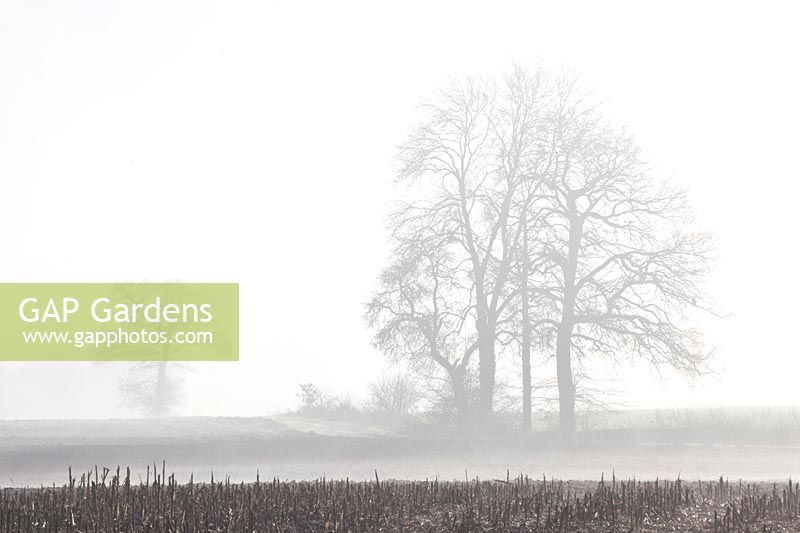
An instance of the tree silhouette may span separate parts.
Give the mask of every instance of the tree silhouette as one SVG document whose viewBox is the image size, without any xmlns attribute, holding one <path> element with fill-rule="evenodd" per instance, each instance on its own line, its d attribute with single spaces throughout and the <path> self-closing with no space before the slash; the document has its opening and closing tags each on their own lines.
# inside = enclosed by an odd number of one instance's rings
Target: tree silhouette
<svg viewBox="0 0 800 533">
<path fill-rule="evenodd" d="M 691 327 L 689 309 L 708 310 L 701 285 L 709 270 L 711 246 L 710 236 L 690 231 L 691 216 L 684 191 L 669 185 L 668 181 L 653 177 L 632 137 L 624 131 L 614 131 L 600 113 L 585 103 L 574 79 L 561 78 L 554 114 L 549 119 L 553 142 L 552 164 L 545 191 L 538 200 L 545 212 L 539 219 L 543 237 L 537 246 L 544 265 L 536 279 L 539 294 L 545 296 L 547 303 L 540 313 L 553 319 L 544 325 L 555 340 L 561 428 L 568 433 L 575 430 L 575 386 L 572 365 L 574 357 L 604 356 L 616 358 L 626 354 L 642 358 L 657 366 L 668 365 L 694 377 L 700 373 L 710 353 L 703 346 L 701 333 Z"/>
<path fill-rule="evenodd" d="M 624 131 L 616 131 L 587 99 L 574 77 L 516 68 L 500 81 L 468 79 L 455 82 L 432 103 L 422 105 L 426 117 L 399 148 L 398 182 L 406 187 L 406 197 L 392 213 L 389 224 L 394 248 L 390 264 L 380 277 L 380 288 L 368 306 L 368 323 L 377 331 L 375 344 L 393 359 L 436 364 L 447 373 L 462 412 L 469 408 L 460 388 L 475 352 L 479 380 L 478 418 L 485 420 L 492 412 L 497 354 L 517 346 L 522 357 L 523 427 L 529 428 L 531 413 L 531 348 L 551 354 L 556 363 L 561 429 L 570 434 L 575 428 L 576 374 L 573 365 L 591 357 L 640 357 L 656 366 L 668 365 L 694 377 L 702 371 L 708 357 L 700 333 L 691 327 L 692 310 L 708 310 L 701 287 L 710 265 L 710 240 L 707 234 L 693 232 L 685 193 L 651 174 L 632 137 Z"/>
</svg>

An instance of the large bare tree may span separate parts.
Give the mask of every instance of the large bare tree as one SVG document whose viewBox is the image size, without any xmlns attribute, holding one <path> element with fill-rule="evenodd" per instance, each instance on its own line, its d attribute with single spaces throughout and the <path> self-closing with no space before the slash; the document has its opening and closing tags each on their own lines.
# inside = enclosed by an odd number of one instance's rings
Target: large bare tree
<svg viewBox="0 0 800 533">
<path fill-rule="evenodd" d="M 550 122 L 554 162 L 549 171 L 546 193 L 538 200 L 547 213 L 537 221 L 542 225 L 541 255 L 552 267 L 543 269 L 536 282 L 539 293 L 549 297 L 548 309 L 540 309 L 539 314 L 553 318 L 544 322 L 554 337 L 561 429 L 569 433 L 575 430 L 575 358 L 594 356 L 642 358 L 657 366 L 668 365 L 692 377 L 700 374 L 710 353 L 704 348 L 701 334 L 691 326 L 695 310 L 707 311 L 701 285 L 709 270 L 711 243 L 708 235 L 691 231 L 691 216 L 684 192 L 653 176 L 629 133 L 613 130 L 592 106 L 587 105 L 574 79 L 561 78 Z"/>
<path fill-rule="evenodd" d="M 454 83 L 435 102 L 424 105 L 425 118 L 399 150 L 399 180 L 410 198 L 400 203 L 390 219 L 394 248 L 392 264 L 385 270 L 378 293 L 370 305 L 370 324 L 377 329 L 376 344 L 394 358 L 435 361 L 459 387 L 473 354 L 477 352 L 479 384 L 478 413 L 484 421 L 492 412 L 497 355 L 512 345 L 520 347 L 523 388 L 523 429 L 531 427 L 531 351 L 551 352 L 556 362 L 561 426 L 565 432 L 575 431 L 576 365 L 591 357 L 642 357 L 657 366 L 668 365 L 693 376 L 702 371 L 707 355 L 700 333 L 690 327 L 692 309 L 705 310 L 701 285 L 709 267 L 709 237 L 690 231 L 691 218 L 684 193 L 653 177 L 629 134 L 611 128 L 600 113 L 584 99 L 574 78 L 517 68 L 498 83 L 469 79 Z"/>
<path fill-rule="evenodd" d="M 422 196 L 402 205 L 394 217 L 397 227 L 403 229 L 406 238 L 446 247 L 461 271 L 471 280 L 470 295 L 469 325 L 473 328 L 478 356 L 479 390 L 478 411 L 485 419 L 491 414 L 495 384 L 497 336 L 502 323 L 509 293 L 507 288 L 517 248 L 520 244 L 522 225 L 515 222 L 522 192 L 530 190 L 529 183 L 541 180 L 541 176 L 531 172 L 542 156 L 541 137 L 537 132 L 542 105 L 542 77 L 540 71 L 532 74 L 517 68 L 500 85 L 470 78 L 456 83 L 443 92 L 437 101 L 422 106 L 427 113 L 426 119 L 399 149 L 399 182 L 415 186 Z"/>
</svg>

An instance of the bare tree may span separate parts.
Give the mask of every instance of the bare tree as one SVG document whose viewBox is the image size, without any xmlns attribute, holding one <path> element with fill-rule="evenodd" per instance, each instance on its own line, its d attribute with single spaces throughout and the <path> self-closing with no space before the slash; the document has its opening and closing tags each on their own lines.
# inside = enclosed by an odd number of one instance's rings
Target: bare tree
<svg viewBox="0 0 800 533">
<path fill-rule="evenodd" d="M 320 388 L 312 382 L 304 382 L 299 384 L 300 391 L 296 394 L 301 403 L 300 411 L 306 414 L 328 416 L 341 416 L 355 413 L 360 409 L 359 405 L 350 394 L 335 394 Z"/>
<path fill-rule="evenodd" d="M 168 363 L 168 361 L 146 361 L 131 363 L 126 376 L 121 383 L 120 388 L 123 405 L 133 408 L 144 415 L 160 417 L 172 414 L 172 409 L 179 400 L 180 381 L 179 376 L 174 373 L 168 375 L 168 368 L 176 369 L 177 365 Z"/>
<path fill-rule="evenodd" d="M 407 373 L 393 372 L 385 374 L 375 381 L 369 384 L 369 394 L 368 407 L 377 412 L 400 416 L 408 415 L 416 410 L 422 396 L 414 378 Z"/>
<path fill-rule="evenodd" d="M 300 392 L 297 395 L 301 402 L 301 409 L 308 410 L 322 406 L 325 402 L 325 398 L 323 392 L 314 384 L 310 382 L 299 383 Z"/>
<path fill-rule="evenodd" d="M 498 84 L 470 79 L 451 85 L 437 102 L 423 106 L 427 117 L 399 150 L 399 182 L 408 186 L 412 198 L 400 204 L 389 220 L 395 248 L 391 266 L 384 271 L 379 292 L 370 304 L 370 325 L 378 329 L 376 344 L 394 359 L 434 362 L 449 373 L 458 404 L 466 408 L 462 385 L 472 353 L 477 351 L 479 385 L 478 418 L 485 420 L 492 411 L 497 355 L 518 345 L 522 363 L 523 429 L 531 427 L 531 347 L 553 353 L 556 363 L 561 428 L 574 432 L 576 395 L 575 358 L 639 356 L 659 367 L 666 364 L 693 376 L 701 371 L 709 354 L 703 347 L 701 335 L 689 326 L 691 309 L 705 310 L 701 285 L 709 264 L 709 237 L 689 230 L 690 216 L 684 193 L 653 177 L 629 134 L 613 130 L 593 107 L 586 103 L 572 76 L 555 77 L 516 68 Z"/>
<path fill-rule="evenodd" d="M 470 406 L 466 388 L 466 377 L 477 343 L 466 335 L 466 321 L 473 302 L 469 301 L 470 292 L 463 274 L 453 263 L 453 259 L 443 247 L 410 239 L 401 241 L 392 264 L 384 270 L 380 278 L 381 288 L 367 305 L 367 322 L 377 330 L 373 343 L 395 362 L 407 362 L 412 369 L 429 374 L 437 369 L 445 371 L 454 398 L 458 425 L 463 428 L 469 416 Z"/>
<path fill-rule="evenodd" d="M 168 343 L 149 343 L 146 352 L 155 359 L 151 361 L 137 361 L 129 363 L 127 374 L 119 383 L 119 388 L 122 405 L 132 408 L 146 416 L 169 416 L 181 398 L 182 376 L 190 367 L 185 363 L 170 361 L 170 356 L 177 348 L 176 344 Z M 112 299 L 133 299 L 145 297 L 160 297 L 167 301 L 184 293 L 185 287 L 175 280 L 171 280 L 152 294 L 142 294 L 142 286 L 129 283 L 115 283 Z M 182 327 L 179 323 L 162 323 L 160 327 L 171 336 Z M 121 346 L 113 346 L 112 350 L 122 349 Z"/>
<path fill-rule="evenodd" d="M 422 106 L 428 113 L 427 119 L 399 150 L 399 181 L 419 185 L 426 197 L 402 205 L 394 217 L 396 232 L 405 238 L 444 247 L 471 281 L 469 323 L 474 329 L 479 362 L 479 411 L 483 418 L 491 414 L 495 383 L 497 334 L 503 320 L 512 266 L 520 240 L 522 225 L 514 223 L 515 211 L 526 183 L 540 180 L 541 176 L 530 171 L 538 167 L 542 154 L 537 127 L 541 106 L 542 77 L 540 71 L 532 74 L 517 68 L 499 88 L 488 82 L 470 79 L 455 84 L 443 93 L 438 102 Z"/>
<path fill-rule="evenodd" d="M 555 157 L 547 179 L 547 192 L 539 199 L 547 214 L 539 219 L 542 226 L 541 255 L 552 267 L 543 269 L 537 281 L 539 294 L 549 297 L 540 314 L 553 318 L 544 322 L 554 340 L 562 431 L 574 432 L 576 387 L 572 360 L 592 355 L 616 358 L 625 355 L 641 357 L 658 367 L 668 365 L 694 377 L 701 372 L 708 357 L 700 333 L 691 327 L 692 310 L 708 310 L 701 287 L 710 265 L 710 236 L 690 231 L 691 218 L 684 192 L 652 176 L 630 134 L 611 129 L 600 114 L 584 102 L 574 79 L 565 78 L 561 80 L 550 124 Z"/>
</svg>

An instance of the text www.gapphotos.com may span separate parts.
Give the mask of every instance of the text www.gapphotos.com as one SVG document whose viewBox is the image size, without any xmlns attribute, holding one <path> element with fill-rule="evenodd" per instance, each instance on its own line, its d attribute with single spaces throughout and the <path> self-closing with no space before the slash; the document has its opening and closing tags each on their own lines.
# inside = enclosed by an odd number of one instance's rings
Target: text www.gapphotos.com
<svg viewBox="0 0 800 533">
<path fill-rule="evenodd" d="M 86 346 L 99 347 L 111 347 L 117 345 L 166 345 L 171 344 L 184 345 L 213 344 L 213 333 L 208 331 L 183 331 L 173 332 L 141 330 L 137 331 L 130 331 L 119 329 L 114 331 L 22 331 L 23 339 L 26 344 L 63 344 L 81 348 Z"/>
</svg>

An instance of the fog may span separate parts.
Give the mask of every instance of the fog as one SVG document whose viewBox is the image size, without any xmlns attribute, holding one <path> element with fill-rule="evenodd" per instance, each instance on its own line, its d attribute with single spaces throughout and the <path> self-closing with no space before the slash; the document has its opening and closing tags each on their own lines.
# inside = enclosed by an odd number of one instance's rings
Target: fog
<svg viewBox="0 0 800 533">
<path fill-rule="evenodd" d="M 794 16 L 762 6 L 757 9 L 725 3 L 677 4 L 657 8 L 635 3 L 496 4 L 491 7 L 459 3 L 349 4 L 201 3 L 73 4 L 9 2 L 0 7 L 0 148 L 0 232 L 2 281 L 104 281 L 135 280 L 230 281 L 241 283 L 241 357 L 237 363 L 191 363 L 181 371 L 181 401 L 174 414 L 192 416 L 262 416 L 298 408 L 298 383 L 311 382 L 333 393 L 363 398 L 368 386 L 389 364 L 374 347 L 362 314 L 389 252 L 384 219 L 394 198 L 394 152 L 420 118 L 417 105 L 459 75 L 499 76 L 515 63 L 575 71 L 603 104 L 606 115 L 633 134 L 653 167 L 687 188 L 698 225 L 715 233 L 718 259 L 707 291 L 731 317 L 703 322 L 709 343 L 715 347 L 714 373 L 691 384 L 667 370 L 662 376 L 644 364 L 597 368 L 615 379 L 610 400 L 629 409 L 731 406 L 797 406 L 795 383 L 799 367 L 793 334 L 793 307 L 799 296 L 795 278 L 794 215 L 799 184 L 795 154 L 800 111 Z M 4 363 L 0 363 L 0 419 L 47 419 L 130 417 L 137 413 L 121 404 L 118 383 L 128 370 L 125 363 Z M 542 361 L 535 368 L 552 374 L 553 362 Z"/>
</svg>

